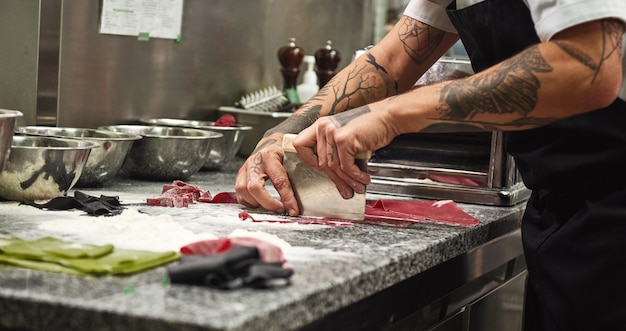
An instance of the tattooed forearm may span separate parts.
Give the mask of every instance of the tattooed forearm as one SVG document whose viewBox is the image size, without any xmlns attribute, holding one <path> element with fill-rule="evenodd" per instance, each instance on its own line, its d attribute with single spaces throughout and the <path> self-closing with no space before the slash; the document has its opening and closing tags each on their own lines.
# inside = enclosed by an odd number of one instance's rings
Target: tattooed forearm
<svg viewBox="0 0 626 331">
<path fill-rule="evenodd" d="M 311 106 L 304 106 L 303 110 L 290 116 L 287 120 L 280 123 L 276 126 L 270 129 L 264 133 L 264 137 L 270 136 L 271 134 L 279 132 L 280 133 L 297 133 L 314 123 L 318 119 L 320 115 L 321 105 L 313 105 Z"/>
<path fill-rule="evenodd" d="M 552 41 L 567 54 L 594 72 L 591 82 L 592 85 L 595 81 L 601 69 L 604 62 L 617 52 L 621 52 L 624 30 L 624 24 L 620 21 L 613 19 L 608 19 L 600 21 L 602 32 L 602 45 L 601 54 L 598 60 L 595 60 L 590 56 L 581 50 L 568 43 L 558 40 Z"/>
<path fill-rule="evenodd" d="M 384 67 L 377 63 L 376 59 L 375 58 L 371 53 L 367 53 L 367 59 L 368 57 L 367 63 L 369 63 L 377 70 L 379 70 L 386 74 L 388 73 L 386 69 Z"/>
<path fill-rule="evenodd" d="M 415 63 L 420 64 L 424 62 L 436 49 L 441 43 L 444 37 L 444 32 L 433 28 L 409 17 L 404 17 L 403 25 L 403 29 L 400 30 L 398 36 L 404 46 L 405 51 Z M 411 45 L 417 45 L 417 48 L 415 48 Z"/>
<path fill-rule="evenodd" d="M 342 127 L 344 126 L 354 119 L 362 115 L 370 112 L 370 109 L 368 105 L 364 106 L 335 115 L 332 119 L 336 127 Z"/>
<path fill-rule="evenodd" d="M 390 92 L 388 78 L 383 67 L 377 64 L 375 57 L 368 54 L 367 66 L 357 64 L 340 79 L 333 79 L 323 87 L 319 94 L 326 96 L 330 95 L 333 100 L 328 114 L 331 115 L 365 104 L 377 101 L 389 96 L 397 93 L 397 91 Z"/>
<path fill-rule="evenodd" d="M 450 122 L 471 123 L 479 124 L 487 129 L 487 123 L 472 121 L 475 116 L 482 113 L 499 114 L 520 114 L 521 119 L 509 123 L 507 125 L 521 127 L 531 120 L 528 116 L 529 112 L 533 110 L 537 102 L 540 82 L 535 74 L 540 73 L 552 72 L 552 67 L 544 60 L 536 45 L 509 60 L 503 62 L 502 68 L 487 75 L 474 77 L 464 80 L 454 80 L 442 88 L 441 95 L 441 107 L 442 119 Z M 532 121 L 542 121 L 539 119 L 532 119 Z"/>
</svg>

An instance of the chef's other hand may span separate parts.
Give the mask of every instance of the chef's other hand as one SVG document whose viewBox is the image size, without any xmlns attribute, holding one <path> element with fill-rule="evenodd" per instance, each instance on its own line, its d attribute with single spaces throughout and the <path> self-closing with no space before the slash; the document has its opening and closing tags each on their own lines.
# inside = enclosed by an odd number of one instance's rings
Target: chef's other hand
<svg viewBox="0 0 626 331">
<path fill-rule="evenodd" d="M 299 214 L 298 205 L 285 169 L 283 165 L 282 133 L 275 133 L 262 139 L 252 153 L 245 162 L 238 172 L 235 182 L 235 187 L 238 203 L 248 207 L 255 208 L 262 207 L 269 211 L 283 214 L 287 213 L 291 216 L 295 216 Z M 280 201 L 271 196 L 265 187 L 265 182 L 269 179 L 277 191 L 281 199 Z"/>
<path fill-rule="evenodd" d="M 396 135 L 391 134 L 387 126 L 368 106 L 364 106 L 334 115 L 319 118 L 314 124 L 301 132 L 293 141 L 294 147 L 304 162 L 319 170 L 323 170 L 335 184 L 342 197 L 347 199 L 352 197 L 354 193 L 365 193 L 366 186 L 372 181 L 369 174 L 358 167 L 355 162 L 355 156 L 358 152 L 373 151 L 388 144 Z"/>
</svg>

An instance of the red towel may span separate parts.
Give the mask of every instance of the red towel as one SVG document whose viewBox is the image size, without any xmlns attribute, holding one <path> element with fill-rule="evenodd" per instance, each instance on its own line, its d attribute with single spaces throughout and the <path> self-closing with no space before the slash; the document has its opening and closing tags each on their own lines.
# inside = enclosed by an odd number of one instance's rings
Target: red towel
<svg viewBox="0 0 626 331">
<path fill-rule="evenodd" d="M 365 210 L 365 221 L 386 222 L 390 225 L 407 226 L 416 222 L 428 221 L 450 225 L 465 226 L 473 226 L 479 223 L 477 219 L 468 214 L 457 206 L 452 200 L 434 201 L 410 201 L 388 200 L 378 200 L 374 201 L 368 201 Z"/>
</svg>

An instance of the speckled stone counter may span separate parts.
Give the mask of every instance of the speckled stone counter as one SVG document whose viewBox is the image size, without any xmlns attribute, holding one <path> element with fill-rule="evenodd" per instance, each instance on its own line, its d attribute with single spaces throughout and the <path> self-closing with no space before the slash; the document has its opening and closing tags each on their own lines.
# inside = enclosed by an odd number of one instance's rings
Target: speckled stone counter
<svg viewBox="0 0 626 331">
<path fill-rule="evenodd" d="M 523 206 L 495 207 L 459 204 L 463 209 L 480 220 L 480 225 L 469 228 L 423 223 L 407 228 L 400 228 L 370 225 L 336 226 L 243 222 L 237 216 L 242 206 L 199 203 L 186 208 L 149 207 L 144 204 L 146 198 L 158 195 L 164 182 L 151 182 L 117 178 L 103 187 L 78 189 L 92 195 L 116 195 L 127 206 L 152 215 L 170 214 L 175 221 L 190 231 L 225 236 L 237 229 L 260 231 L 277 236 L 292 245 L 285 253 L 288 263 L 295 271 L 289 286 L 266 290 L 243 288 L 229 291 L 168 284 L 165 266 L 129 276 L 88 277 L 44 272 L 0 265 L 0 328 L 44 330 L 289 330 L 304 327 L 354 303 L 447 261 L 501 235 L 517 229 Z M 11 202 L 0 202 L 0 235 L 32 239 L 51 234 L 42 229 L 41 224 L 59 219 L 88 217 L 81 211 L 45 211 Z M 221 171 L 203 171 L 186 181 L 214 193 L 234 190 L 234 175 L 241 161 L 237 160 Z"/>
</svg>

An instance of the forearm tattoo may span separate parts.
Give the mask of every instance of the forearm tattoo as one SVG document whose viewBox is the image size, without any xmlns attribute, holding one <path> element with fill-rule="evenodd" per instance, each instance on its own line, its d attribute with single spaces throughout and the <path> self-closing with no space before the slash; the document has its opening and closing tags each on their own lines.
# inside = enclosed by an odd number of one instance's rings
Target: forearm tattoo
<svg viewBox="0 0 626 331">
<path fill-rule="evenodd" d="M 332 115 L 353 108 L 357 106 L 374 102 L 398 93 L 398 85 L 396 81 L 391 81 L 386 68 L 378 63 L 374 55 L 370 53 L 365 53 L 366 59 L 365 64 L 357 63 L 352 67 L 339 79 L 334 78 L 329 81 L 312 100 L 314 101 L 329 98 L 333 100 L 329 110 L 328 115 Z"/>
<path fill-rule="evenodd" d="M 420 64 L 429 58 L 429 57 L 441 43 L 444 37 L 444 32 L 433 28 L 428 25 L 408 17 L 404 17 L 403 22 L 403 27 L 399 30 L 398 35 L 399 39 L 403 43 L 405 51 L 415 63 Z"/>
<path fill-rule="evenodd" d="M 362 115 L 370 112 L 370 108 L 366 105 L 349 111 L 343 112 L 333 116 L 332 120 L 336 127 L 339 128 L 344 126 L 354 119 Z"/>
<path fill-rule="evenodd" d="M 320 115 L 321 105 L 304 106 L 300 112 L 292 114 L 287 120 L 280 123 L 276 126 L 272 128 L 265 132 L 264 137 L 270 136 L 272 134 L 277 132 L 284 133 L 297 133 L 314 123 L 318 119 Z"/>
<path fill-rule="evenodd" d="M 502 63 L 502 67 L 498 70 L 486 75 L 451 82 L 442 88 L 441 95 L 441 105 L 440 110 L 443 120 L 453 124 L 464 124 L 471 123 L 487 130 L 496 129 L 491 123 L 483 121 L 473 120 L 475 116 L 482 113 L 499 114 L 516 114 L 520 115 L 519 119 L 497 125 L 501 128 L 506 126 L 519 128 L 528 125 L 544 125 L 553 120 L 545 118 L 534 118 L 528 115 L 534 109 L 538 99 L 538 90 L 540 86 L 540 81 L 535 74 L 551 72 L 552 68 L 545 60 L 540 53 L 536 45 L 509 60 Z"/>
<path fill-rule="evenodd" d="M 597 61 L 579 49 L 565 42 L 555 40 L 554 43 L 562 49 L 566 53 L 588 68 L 594 71 L 594 76 L 592 77 L 591 84 L 594 83 L 602 67 L 602 64 L 616 52 L 621 52 L 624 32 L 624 24 L 620 21 L 613 19 L 608 19 L 600 21 L 602 32 L 602 52 L 599 60 Z"/>
</svg>

